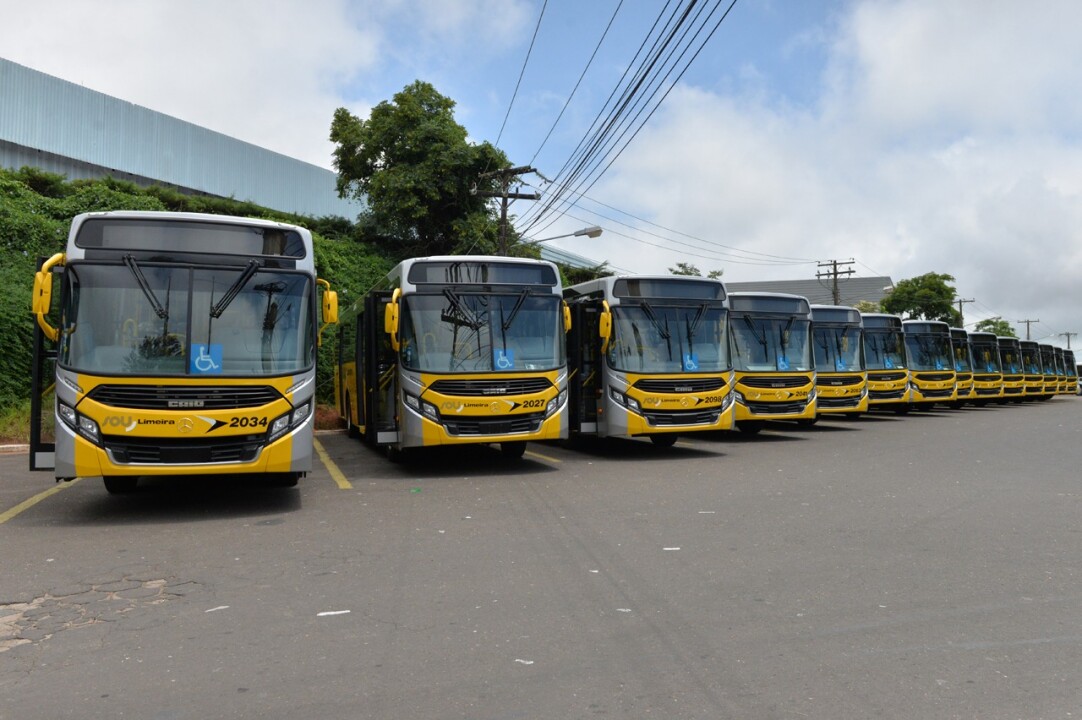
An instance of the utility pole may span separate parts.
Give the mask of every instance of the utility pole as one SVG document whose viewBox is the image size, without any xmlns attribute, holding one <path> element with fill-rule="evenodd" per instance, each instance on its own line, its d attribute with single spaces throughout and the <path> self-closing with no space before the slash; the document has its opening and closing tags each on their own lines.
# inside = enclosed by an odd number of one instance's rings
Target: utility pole
<svg viewBox="0 0 1082 720">
<path fill-rule="evenodd" d="M 1030 340 L 1031 338 L 1030 328 L 1032 323 L 1038 323 L 1041 321 L 1039 319 L 1031 320 L 1028 319 L 1016 321 L 1017 324 L 1026 324 L 1026 340 Z"/>
<path fill-rule="evenodd" d="M 1071 337 L 1079 334 L 1076 332 L 1065 332 L 1058 335 L 1067 337 L 1067 350 L 1071 349 Z"/>
<path fill-rule="evenodd" d="M 514 199 L 520 199 L 537 200 L 541 197 L 539 193 L 509 193 L 510 186 L 514 178 L 520 175 L 537 171 L 532 166 L 520 166 L 480 174 L 480 179 L 499 178 L 500 191 L 496 193 L 481 192 L 475 193 L 481 197 L 501 198 L 501 212 L 499 242 L 499 254 L 507 256 L 509 252 L 508 233 L 508 223 L 507 219 L 509 200 Z"/>
<path fill-rule="evenodd" d="M 974 302 L 974 299 L 965 299 L 957 298 L 956 301 L 958 303 L 959 319 L 959 326 L 964 328 L 964 324 L 963 305 L 965 303 L 970 303 Z"/>
<path fill-rule="evenodd" d="M 840 292 L 838 284 L 838 275 L 851 275 L 856 271 L 851 268 L 844 270 L 838 270 L 838 265 L 852 265 L 855 261 L 851 259 L 848 261 L 842 261 L 834 260 L 818 263 L 818 267 L 831 267 L 829 271 L 817 272 L 816 278 L 828 277 L 832 277 L 832 291 L 833 303 L 840 306 Z"/>
</svg>

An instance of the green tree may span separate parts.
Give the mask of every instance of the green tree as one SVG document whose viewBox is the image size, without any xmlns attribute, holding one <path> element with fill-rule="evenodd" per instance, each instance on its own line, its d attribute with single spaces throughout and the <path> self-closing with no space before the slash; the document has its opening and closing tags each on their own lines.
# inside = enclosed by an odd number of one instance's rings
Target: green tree
<svg viewBox="0 0 1082 720">
<path fill-rule="evenodd" d="M 878 303 L 866 300 L 860 300 L 854 306 L 860 313 L 877 313 L 881 312 L 880 304 Z"/>
<path fill-rule="evenodd" d="M 678 262 L 675 267 L 668 268 L 669 272 L 674 275 L 691 276 L 704 277 L 700 270 L 694 264 L 683 262 Z M 707 273 L 705 277 L 712 279 L 720 279 L 724 271 L 720 269 L 715 269 Z"/>
<path fill-rule="evenodd" d="M 894 289 L 879 303 L 883 311 L 891 314 L 902 315 L 910 319 L 938 320 L 946 322 L 952 326 L 958 326 L 961 322 L 960 312 L 952 304 L 957 290 L 949 283 L 955 281 L 952 275 L 930 272 L 917 277 L 896 282 Z"/>
<path fill-rule="evenodd" d="M 481 180 L 482 174 L 511 166 L 504 154 L 489 143 L 468 144 L 466 130 L 453 119 L 454 102 L 437 92 L 431 84 L 417 80 L 395 95 L 392 101 L 379 103 L 364 121 L 342 107 L 335 111 L 329 138 L 335 143 L 334 158 L 339 196 L 357 198 L 368 205 L 359 220 L 394 260 L 417 255 L 496 251 L 500 220 L 484 193 L 497 191 L 496 179 Z"/>
<path fill-rule="evenodd" d="M 1014 329 L 1008 321 L 1006 321 L 999 316 L 996 316 L 979 321 L 975 326 L 975 331 L 982 332 L 989 332 L 1001 337 L 1018 337 Z"/>
</svg>

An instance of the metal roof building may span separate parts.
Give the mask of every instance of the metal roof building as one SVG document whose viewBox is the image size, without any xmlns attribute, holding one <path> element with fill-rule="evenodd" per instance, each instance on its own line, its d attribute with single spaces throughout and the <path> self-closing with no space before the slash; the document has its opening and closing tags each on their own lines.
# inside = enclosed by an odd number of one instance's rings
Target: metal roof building
<svg viewBox="0 0 1082 720">
<path fill-rule="evenodd" d="M 777 292 L 803 296 L 813 304 L 834 304 L 831 282 L 822 279 L 747 282 L 730 282 L 723 279 L 727 292 Z M 893 282 L 889 276 L 877 277 L 847 277 L 838 279 L 839 305 L 852 306 L 861 301 L 880 302 L 893 287 Z"/>
<path fill-rule="evenodd" d="M 272 209 L 316 217 L 335 215 L 354 220 L 362 208 L 361 204 L 337 197 L 334 172 L 78 85 L 0 58 L 0 166 L 14 169 L 25 165 L 77 179 L 111 176 L 144 185 L 157 184 L 174 187 L 184 192 L 248 201 Z"/>
</svg>

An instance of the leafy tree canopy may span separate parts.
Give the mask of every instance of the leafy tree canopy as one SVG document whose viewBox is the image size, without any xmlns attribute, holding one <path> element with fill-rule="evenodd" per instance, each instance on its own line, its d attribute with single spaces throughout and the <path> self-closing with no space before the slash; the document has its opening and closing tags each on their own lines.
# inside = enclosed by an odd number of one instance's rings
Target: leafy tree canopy
<svg viewBox="0 0 1082 720">
<path fill-rule="evenodd" d="M 861 300 L 854 305 L 855 309 L 862 313 L 877 313 L 881 312 L 880 304 L 878 303 L 866 300 Z"/>
<path fill-rule="evenodd" d="M 488 143 L 468 144 L 466 130 L 453 119 L 454 102 L 437 92 L 431 84 L 417 80 L 395 95 L 392 101 L 379 103 L 365 121 L 341 107 L 334 114 L 329 138 L 335 143 L 334 158 L 339 196 L 356 198 L 368 204 L 360 222 L 375 235 L 388 254 L 396 259 L 419 255 L 465 253 L 491 253 L 497 249 L 499 220 L 485 193 L 497 191 L 496 178 L 482 179 L 482 174 L 511 166 L 503 152 Z"/>
<path fill-rule="evenodd" d="M 1001 337 L 1018 337 L 1014 329 L 1009 322 L 998 316 L 996 316 L 979 321 L 975 326 L 975 331 L 982 332 L 990 332 Z"/>
<path fill-rule="evenodd" d="M 949 283 L 955 281 L 952 275 L 930 272 L 914 278 L 902 280 L 896 283 L 894 289 L 879 303 L 884 312 L 903 316 L 908 319 L 943 320 L 952 326 L 958 326 L 961 322 L 960 312 L 952 305 L 957 290 Z"/>
<path fill-rule="evenodd" d="M 674 275 L 705 277 L 712 279 L 720 279 L 724 271 L 720 269 L 709 271 L 705 276 L 694 264 L 683 262 L 678 262 L 676 266 L 668 268 L 669 272 Z"/>
</svg>

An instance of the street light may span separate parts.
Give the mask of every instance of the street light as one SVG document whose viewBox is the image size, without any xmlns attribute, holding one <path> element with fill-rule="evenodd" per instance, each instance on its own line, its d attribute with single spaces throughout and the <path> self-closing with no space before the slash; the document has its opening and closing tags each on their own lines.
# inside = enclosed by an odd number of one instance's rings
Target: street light
<svg viewBox="0 0 1082 720">
<path fill-rule="evenodd" d="M 574 232 L 530 241 L 523 244 L 530 246 L 539 244 L 547 241 L 574 236 L 579 237 L 583 236 L 591 238 L 597 238 L 602 234 L 603 230 L 600 226 L 595 225 L 580 229 Z"/>
</svg>

